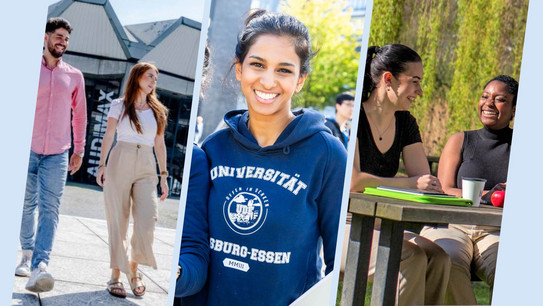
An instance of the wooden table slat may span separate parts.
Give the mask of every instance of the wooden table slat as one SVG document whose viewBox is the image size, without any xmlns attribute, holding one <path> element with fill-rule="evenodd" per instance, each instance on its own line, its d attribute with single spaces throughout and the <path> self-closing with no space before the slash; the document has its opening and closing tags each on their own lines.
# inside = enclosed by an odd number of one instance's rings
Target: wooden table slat
<svg viewBox="0 0 543 306">
<path fill-rule="evenodd" d="M 357 230 L 351 232 L 346 266 L 342 299 L 342 305 L 358 305 L 363 304 L 367 278 L 363 274 L 367 274 L 367 264 L 371 247 L 371 223 L 374 218 L 379 218 L 383 220 L 380 242 L 379 243 L 371 305 L 394 305 L 397 276 L 401 254 L 401 242 L 403 235 L 403 229 L 414 224 L 439 224 L 468 224 L 488 226 L 500 226 L 503 209 L 490 206 L 471 207 L 416 203 L 410 201 L 356 193 L 350 193 L 349 211 L 353 214 L 353 227 Z"/>
<path fill-rule="evenodd" d="M 442 223 L 473 224 L 491 226 L 500 226 L 503 209 L 490 206 L 471 207 L 429 204 L 419 203 L 403 200 L 353 193 L 350 202 L 349 211 L 353 213 L 393 220 L 407 222 L 430 223 Z"/>
</svg>

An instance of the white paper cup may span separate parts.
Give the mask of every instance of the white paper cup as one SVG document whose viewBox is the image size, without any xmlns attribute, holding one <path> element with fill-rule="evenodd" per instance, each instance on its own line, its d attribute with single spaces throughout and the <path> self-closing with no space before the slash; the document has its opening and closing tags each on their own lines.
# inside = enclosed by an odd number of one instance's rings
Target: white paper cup
<svg viewBox="0 0 543 306">
<path fill-rule="evenodd" d="M 462 177 L 462 198 L 470 200 L 473 202 L 473 207 L 477 207 L 479 206 L 482 194 L 486 181 L 486 179 Z"/>
</svg>

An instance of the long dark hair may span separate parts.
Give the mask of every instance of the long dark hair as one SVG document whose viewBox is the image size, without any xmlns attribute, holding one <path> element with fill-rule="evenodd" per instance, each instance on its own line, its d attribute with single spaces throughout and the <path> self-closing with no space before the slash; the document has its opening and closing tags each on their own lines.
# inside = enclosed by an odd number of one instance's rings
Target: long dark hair
<svg viewBox="0 0 543 306">
<path fill-rule="evenodd" d="M 304 75 L 310 72 L 310 60 L 316 54 L 311 51 L 311 42 L 309 32 L 304 24 L 294 17 L 286 14 L 270 12 L 261 9 L 251 12 L 245 22 L 245 26 L 239 35 L 235 51 L 236 61 L 242 64 L 250 48 L 258 36 L 265 34 L 270 34 L 289 37 L 294 45 L 296 54 L 300 57 L 300 74 Z"/>
<path fill-rule="evenodd" d="M 122 118 L 128 115 L 131 125 L 135 127 L 138 133 L 142 134 L 143 132 L 136 113 L 135 104 L 140 89 L 139 85 L 139 81 L 146 71 L 153 69 L 158 75 L 158 69 L 152 64 L 144 62 L 140 62 L 135 65 L 131 69 L 125 89 L 125 93 L 123 97 L 124 105 L 124 111 Z M 164 134 L 167 121 L 168 110 L 158 99 L 156 95 L 156 87 L 147 95 L 146 99 L 148 104 L 152 110 L 157 123 L 157 135 L 161 135 Z"/>
<path fill-rule="evenodd" d="M 413 49 L 401 44 L 389 44 L 381 47 L 377 46 L 372 46 L 368 48 L 363 86 L 362 98 L 362 102 L 366 101 L 369 97 L 372 91 L 375 89 L 378 82 L 383 73 L 387 71 L 391 73 L 394 77 L 398 77 L 398 75 L 406 70 L 406 64 L 413 62 L 422 62 L 421 57 Z"/>
</svg>

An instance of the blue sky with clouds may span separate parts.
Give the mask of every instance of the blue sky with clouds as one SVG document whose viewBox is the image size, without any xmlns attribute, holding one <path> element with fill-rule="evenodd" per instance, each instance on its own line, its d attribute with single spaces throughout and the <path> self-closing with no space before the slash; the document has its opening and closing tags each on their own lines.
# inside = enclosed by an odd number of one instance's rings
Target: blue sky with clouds
<svg viewBox="0 0 543 306">
<path fill-rule="evenodd" d="M 196 21 L 201 22 L 204 4 L 204 0 L 159 0 L 155 1 L 143 0 L 109 0 L 116 13 L 122 25 L 128 25 L 162 20 L 177 19 L 182 16 L 183 16 Z M 53 4 L 58 2 L 58 0 L 48 0 L 49 4 Z"/>
</svg>

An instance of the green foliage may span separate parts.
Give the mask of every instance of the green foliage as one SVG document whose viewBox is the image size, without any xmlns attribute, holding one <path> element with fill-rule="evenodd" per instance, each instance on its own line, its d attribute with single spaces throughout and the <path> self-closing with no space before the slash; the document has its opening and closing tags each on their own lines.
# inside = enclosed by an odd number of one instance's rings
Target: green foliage
<svg viewBox="0 0 543 306">
<path fill-rule="evenodd" d="M 373 3 L 373 10 L 369 41 L 369 46 L 378 45 L 382 45 L 397 41 L 402 27 L 402 19 L 404 3 L 404 0 L 375 0 Z"/>
<path fill-rule="evenodd" d="M 478 101 L 484 85 L 487 81 L 498 74 L 502 74 L 499 70 L 499 58 L 503 51 L 500 47 L 501 36 L 500 31 L 502 26 L 500 17 L 505 9 L 503 0 L 497 0 L 489 3 L 469 0 L 459 0 L 459 6 L 458 15 L 462 17 L 460 21 L 456 54 L 456 60 L 451 64 L 454 68 L 453 83 L 447 96 L 448 106 L 451 114 L 448 126 L 451 132 L 477 128 L 479 121 L 476 110 Z"/>
<path fill-rule="evenodd" d="M 444 24 L 442 21 L 442 13 L 447 10 L 448 3 L 444 1 L 425 1 L 418 7 L 417 14 L 420 16 L 418 25 L 415 49 L 425 51 L 420 54 L 423 62 L 424 72 L 424 80 L 422 87 L 424 94 L 412 107 L 411 111 L 416 118 L 421 118 L 418 122 L 423 132 L 429 120 L 429 111 L 432 106 L 432 102 L 438 100 L 438 82 L 439 74 L 438 70 L 443 54 L 439 43 L 442 38 Z"/>
<path fill-rule="evenodd" d="M 294 16 L 304 23 L 308 27 L 311 37 L 313 50 L 318 52 L 311 62 L 312 71 L 305 83 L 304 88 L 298 96 L 293 99 L 293 107 L 301 106 L 306 107 L 311 106 L 321 108 L 327 105 L 334 105 L 336 94 L 355 88 L 360 53 L 356 51 L 357 40 L 361 35 L 363 26 L 352 23 L 351 18 L 352 9 L 346 9 L 348 2 L 344 0 L 315 0 L 311 1 L 287 0 L 281 3 L 281 11 Z"/>
<path fill-rule="evenodd" d="M 500 68 L 507 74 L 516 76 L 520 75 L 520 70 L 524 40 L 524 36 L 526 24 L 528 6 L 526 0 L 510 0 L 505 2 L 506 9 L 501 17 L 503 23 L 501 24 L 510 25 L 502 28 L 501 36 L 503 40 L 500 45 L 504 46 L 504 50 L 506 57 L 501 56 L 504 60 L 500 64 Z M 512 62 L 513 66 L 507 66 L 502 63 L 508 63 Z M 507 46 L 511 46 L 511 50 L 505 47 Z"/>
<path fill-rule="evenodd" d="M 387 0 L 374 0 L 369 45 L 381 45 L 391 43 L 402 43 L 415 49 L 423 58 L 424 74 L 423 87 L 424 95 L 411 106 L 411 111 L 418 121 L 421 128 L 426 152 L 430 155 L 439 155 L 441 150 L 449 136 L 456 132 L 480 127 L 480 123 L 476 110 L 482 87 L 490 79 L 499 74 L 507 74 L 519 80 L 520 68 L 528 4 L 528 0 L 490 0 L 486 1 L 468 0 L 446 0 L 442 1 L 422 0 L 401 1 Z"/>
</svg>

